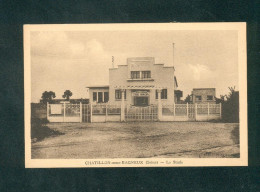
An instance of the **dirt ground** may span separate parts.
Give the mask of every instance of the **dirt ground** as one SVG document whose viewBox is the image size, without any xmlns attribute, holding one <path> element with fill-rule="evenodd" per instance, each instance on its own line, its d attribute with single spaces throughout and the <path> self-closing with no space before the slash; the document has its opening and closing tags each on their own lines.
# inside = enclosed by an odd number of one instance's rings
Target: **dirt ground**
<svg viewBox="0 0 260 192">
<path fill-rule="evenodd" d="M 229 123 L 192 122 L 191 122 L 134 122 L 130 123 L 54 123 L 46 124 L 50 129 L 56 131 L 63 133 L 59 135 L 46 138 L 32 143 L 32 158 L 37 159 L 47 159 L 51 158 L 60 159 L 80 159 L 103 158 L 139 158 L 162 157 L 170 157 L 215 158 L 221 157 L 232 158 L 239 157 L 239 124 Z"/>
</svg>

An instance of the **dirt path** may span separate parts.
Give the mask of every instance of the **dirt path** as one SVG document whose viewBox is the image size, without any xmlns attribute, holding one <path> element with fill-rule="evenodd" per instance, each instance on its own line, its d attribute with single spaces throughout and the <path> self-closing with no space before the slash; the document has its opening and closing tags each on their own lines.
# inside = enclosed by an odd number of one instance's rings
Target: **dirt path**
<svg viewBox="0 0 260 192">
<path fill-rule="evenodd" d="M 64 133 L 63 135 L 47 138 L 41 141 L 32 144 L 32 158 L 76 159 L 81 158 L 83 159 L 100 158 L 135 158 L 158 157 L 191 157 L 195 158 L 202 157 L 239 157 L 239 135 L 238 124 L 211 123 L 207 122 L 147 122 L 139 123 L 103 123 L 81 124 L 77 123 L 65 124 L 60 123 L 54 124 L 48 124 L 48 128 Z"/>
</svg>

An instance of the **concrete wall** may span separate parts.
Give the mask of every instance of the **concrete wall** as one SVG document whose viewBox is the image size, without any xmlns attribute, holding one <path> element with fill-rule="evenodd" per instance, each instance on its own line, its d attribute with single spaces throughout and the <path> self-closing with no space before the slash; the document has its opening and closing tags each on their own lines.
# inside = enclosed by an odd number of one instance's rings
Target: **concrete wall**
<svg viewBox="0 0 260 192">
<path fill-rule="evenodd" d="M 65 118 L 62 116 L 49 116 L 48 118 L 49 122 L 81 122 L 81 120 L 79 116 L 73 117 L 65 117 Z"/>
<path fill-rule="evenodd" d="M 197 115 L 196 117 L 196 121 L 206 121 L 213 120 L 217 120 L 221 119 L 220 115 L 216 114 L 212 114 L 208 115 Z"/>
<path fill-rule="evenodd" d="M 120 115 L 106 115 L 108 116 L 104 115 L 92 115 L 92 122 L 120 122 Z"/>
<path fill-rule="evenodd" d="M 184 116 L 171 116 L 167 115 L 166 117 L 166 115 L 162 115 L 161 121 L 190 121 L 194 120 L 189 118 L 190 117 Z"/>
</svg>

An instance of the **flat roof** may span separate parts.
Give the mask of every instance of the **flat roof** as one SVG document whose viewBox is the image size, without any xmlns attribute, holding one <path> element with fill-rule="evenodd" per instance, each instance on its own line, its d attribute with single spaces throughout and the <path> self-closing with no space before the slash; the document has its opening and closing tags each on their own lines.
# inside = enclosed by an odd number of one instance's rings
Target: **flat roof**
<svg viewBox="0 0 260 192">
<path fill-rule="evenodd" d="M 109 85 L 97 85 L 95 86 L 87 86 L 86 88 L 94 89 L 97 88 L 109 88 Z"/>
<path fill-rule="evenodd" d="M 217 88 L 193 88 L 193 90 L 207 90 L 214 89 L 215 90 Z"/>
</svg>

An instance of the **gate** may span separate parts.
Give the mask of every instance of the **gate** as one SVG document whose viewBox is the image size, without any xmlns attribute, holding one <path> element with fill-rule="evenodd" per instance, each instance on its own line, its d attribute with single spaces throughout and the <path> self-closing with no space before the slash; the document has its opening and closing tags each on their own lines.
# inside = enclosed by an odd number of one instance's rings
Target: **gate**
<svg viewBox="0 0 260 192">
<path fill-rule="evenodd" d="M 195 105 L 193 104 L 189 104 L 188 107 L 188 116 L 190 120 L 195 120 Z"/>
<path fill-rule="evenodd" d="M 125 120 L 128 121 L 157 121 L 158 119 L 158 107 L 154 105 L 150 105 L 152 106 L 141 107 L 137 106 L 127 106 L 125 110 Z"/>
<path fill-rule="evenodd" d="M 91 111 L 90 104 L 82 104 L 82 122 L 91 122 Z"/>
</svg>

